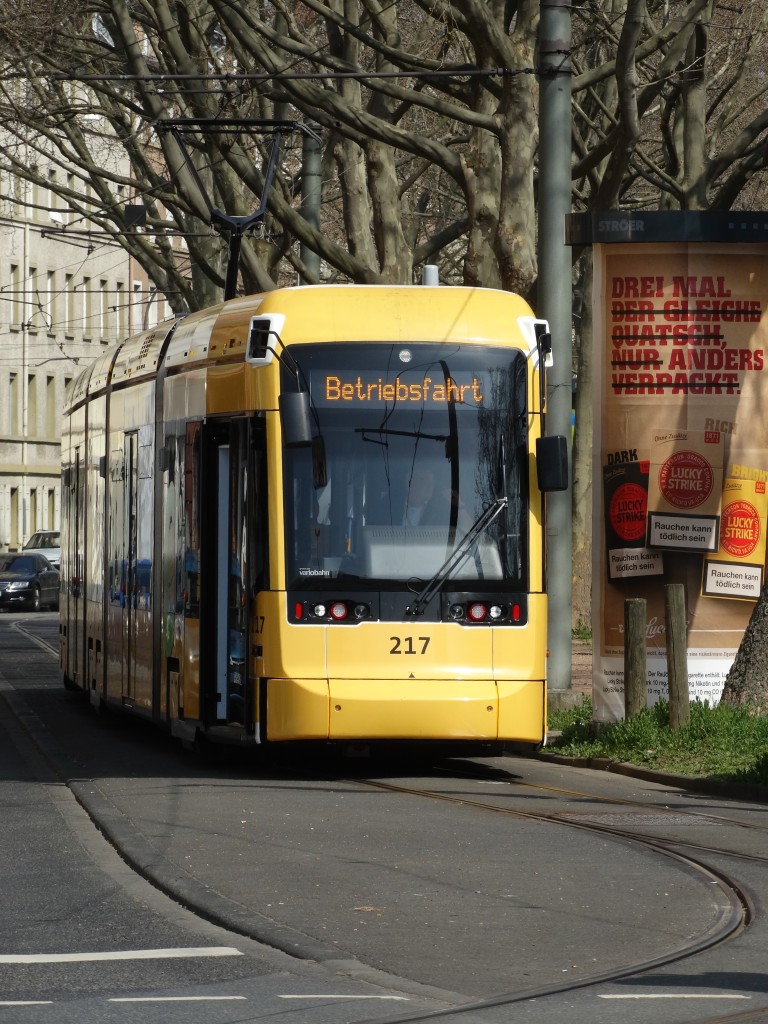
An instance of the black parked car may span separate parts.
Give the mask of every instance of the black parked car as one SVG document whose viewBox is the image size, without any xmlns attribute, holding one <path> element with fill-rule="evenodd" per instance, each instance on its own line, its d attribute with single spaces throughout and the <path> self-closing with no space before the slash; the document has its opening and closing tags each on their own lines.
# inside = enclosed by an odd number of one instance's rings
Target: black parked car
<svg viewBox="0 0 768 1024">
<path fill-rule="evenodd" d="M 43 604 L 57 609 L 59 602 L 59 588 L 60 574 L 45 557 L 38 553 L 16 553 L 0 554 L 0 609 L 8 609 L 16 607 L 24 607 L 37 611 Z"/>
</svg>

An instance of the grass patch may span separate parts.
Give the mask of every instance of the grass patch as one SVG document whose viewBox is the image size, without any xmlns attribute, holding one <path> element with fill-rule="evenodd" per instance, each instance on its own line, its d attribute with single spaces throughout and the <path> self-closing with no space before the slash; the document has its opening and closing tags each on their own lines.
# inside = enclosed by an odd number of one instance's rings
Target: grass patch
<svg viewBox="0 0 768 1024">
<path fill-rule="evenodd" d="M 549 729 L 561 730 L 561 735 L 548 744 L 548 751 L 578 757 L 602 757 L 678 774 L 768 785 L 768 718 L 750 714 L 748 710 L 721 703 L 714 707 L 697 702 L 690 704 L 690 722 L 675 733 L 669 727 L 668 703 L 661 701 L 629 720 L 603 725 L 596 729 L 592 721 L 592 704 L 589 696 L 584 696 L 580 705 L 572 709 L 553 711 L 550 716 Z"/>
<path fill-rule="evenodd" d="M 580 619 L 572 629 L 572 639 L 585 642 L 592 640 L 593 633 L 591 624 Z"/>
</svg>

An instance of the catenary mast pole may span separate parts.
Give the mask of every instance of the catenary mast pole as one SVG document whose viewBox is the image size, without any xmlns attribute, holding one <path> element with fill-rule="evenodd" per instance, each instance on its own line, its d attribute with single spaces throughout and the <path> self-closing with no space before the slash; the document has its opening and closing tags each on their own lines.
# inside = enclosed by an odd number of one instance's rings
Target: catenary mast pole
<svg viewBox="0 0 768 1024">
<path fill-rule="evenodd" d="M 547 433 L 566 435 L 571 466 L 572 355 L 572 274 L 570 250 L 565 243 L 565 220 L 571 209 L 571 0 L 541 0 L 540 9 L 538 72 L 540 87 L 538 201 L 538 313 L 549 321 L 553 350 L 553 366 L 548 372 Z M 547 526 L 549 621 L 548 687 L 552 690 L 570 689 L 572 668 L 572 488 L 547 495 Z"/>
<path fill-rule="evenodd" d="M 301 210 L 304 217 L 312 227 L 319 231 L 322 190 L 321 174 L 322 168 L 322 149 L 319 125 L 310 122 L 306 125 L 309 130 L 303 136 L 303 156 Z M 320 255 L 301 242 L 300 249 L 300 256 L 306 270 L 307 280 L 300 283 L 320 283 L 321 264 Z"/>
</svg>

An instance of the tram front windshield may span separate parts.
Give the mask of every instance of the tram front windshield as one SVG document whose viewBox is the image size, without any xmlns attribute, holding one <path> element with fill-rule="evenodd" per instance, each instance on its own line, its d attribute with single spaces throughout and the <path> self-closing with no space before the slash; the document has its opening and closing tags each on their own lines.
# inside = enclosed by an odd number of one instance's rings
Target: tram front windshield
<svg viewBox="0 0 768 1024">
<path fill-rule="evenodd" d="M 432 578 L 459 546 L 464 548 L 448 576 L 464 589 L 481 584 L 484 589 L 524 589 L 527 582 L 527 449 L 526 356 L 521 351 L 472 345 L 371 343 L 366 345 L 328 344 L 290 347 L 282 369 L 284 390 L 296 390 L 296 378 L 287 371 L 293 357 L 302 389 L 309 391 L 314 440 L 312 447 L 285 448 L 284 472 L 287 585 L 294 590 L 334 589 L 334 581 L 347 590 L 358 579 L 362 588 L 397 589 Z M 498 506 L 499 514 L 468 543 L 461 544 L 485 511 Z"/>
</svg>

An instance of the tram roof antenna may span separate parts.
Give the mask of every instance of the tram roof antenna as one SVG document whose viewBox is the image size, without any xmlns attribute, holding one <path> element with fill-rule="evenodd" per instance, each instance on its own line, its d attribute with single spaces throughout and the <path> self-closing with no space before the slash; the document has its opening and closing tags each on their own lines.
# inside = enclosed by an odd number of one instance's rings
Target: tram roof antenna
<svg viewBox="0 0 768 1024">
<path fill-rule="evenodd" d="M 229 250 L 224 291 L 224 300 L 235 297 L 242 239 L 246 232 L 261 222 L 266 214 L 268 197 L 276 169 L 280 151 L 279 136 L 298 130 L 317 138 L 316 133 L 306 125 L 298 121 L 278 120 L 228 119 L 224 121 L 213 119 L 195 119 L 181 118 L 157 121 L 155 126 L 158 131 L 169 132 L 177 142 L 185 164 L 197 186 L 209 212 L 212 226 L 223 232 L 229 232 Z M 183 130 L 193 128 L 200 131 L 213 130 L 225 134 L 235 134 L 247 129 L 260 131 L 273 135 L 264 181 L 262 194 L 257 209 L 249 215 L 238 215 L 226 214 L 214 206 L 192 161 L 183 137 Z"/>
</svg>

